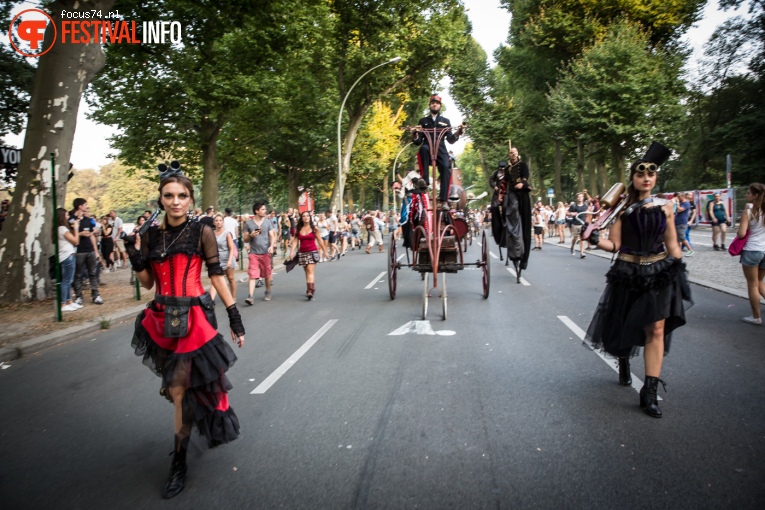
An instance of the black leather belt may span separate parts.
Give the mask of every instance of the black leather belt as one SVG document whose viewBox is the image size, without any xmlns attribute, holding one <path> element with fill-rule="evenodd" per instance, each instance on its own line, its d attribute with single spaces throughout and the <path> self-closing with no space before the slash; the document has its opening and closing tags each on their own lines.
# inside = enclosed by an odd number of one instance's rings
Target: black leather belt
<svg viewBox="0 0 765 510">
<path fill-rule="evenodd" d="M 191 297 L 169 296 L 165 296 L 157 294 L 154 297 L 154 303 L 165 306 L 201 306 L 202 304 L 200 297 Z"/>
</svg>

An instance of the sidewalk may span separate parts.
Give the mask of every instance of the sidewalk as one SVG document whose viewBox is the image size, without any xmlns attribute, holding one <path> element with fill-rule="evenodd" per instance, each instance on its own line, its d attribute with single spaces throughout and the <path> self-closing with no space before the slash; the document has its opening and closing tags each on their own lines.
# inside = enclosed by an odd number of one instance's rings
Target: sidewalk
<svg viewBox="0 0 765 510">
<path fill-rule="evenodd" d="M 705 287 L 748 300 L 747 285 L 739 261 L 739 257 L 733 257 L 726 251 L 715 251 L 711 245 L 711 230 L 700 229 L 694 229 L 695 234 L 709 232 L 710 237 L 709 244 L 696 242 L 694 246 L 694 253 L 692 257 L 684 256 L 683 259 L 686 265 L 690 282 Z M 550 245 L 570 250 L 571 242 L 570 234 L 566 230 L 566 244 L 557 244 L 559 237 L 545 238 L 545 245 Z M 594 256 L 611 259 L 612 254 L 595 248 L 595 250 L 584 251 L 588 257 Z M 735 232 L 728 235 L 729 241 L 735 237 Z M 579 253 L 579 246 L 577 244 L 575 252 L 578 259 Z M 761 299 L 761 303 L 765 303 L 765 300 Z"/>
<path fill-rule="evenodd" d="M 153 297 L 153 290 L 140 289 L 140 300 L 136 300 L 135 285 L 130 285 L 130 271 L 119 269 L 115 272 L 103 272 L 100 279 L 107 285 L 99 290 L 105 304 L 97 305 L 91 302 L 89 286 L 83 288 L 84 308 L 74 312 L 62 312 L 62 322 L 55 321 L 55 300 L 50 300 L 0 307 L 0 362 L 11 361 L 65 341 L 87 335 L 97 335 L 101 330 L 110 328 L 127 321 L 132 321 Z M 236 275 L 237 286 L 247 285 L 246 263 L 244 271 L 237 268 Z M 283 268 L 281 252 L 274 258 L 275 272 Z M 206 289 L 210 285 L 207 271 L 203 270 L 202 281 Z"/>
</svg>

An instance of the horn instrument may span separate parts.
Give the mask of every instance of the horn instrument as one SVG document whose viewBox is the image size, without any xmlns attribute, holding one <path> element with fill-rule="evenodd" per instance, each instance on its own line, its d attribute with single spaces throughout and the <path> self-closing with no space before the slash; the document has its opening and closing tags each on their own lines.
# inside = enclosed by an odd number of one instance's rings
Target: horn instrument
<svg viewBox="0 0 765 510">
<path fill-rule="evenodd" d="M 596 229 L 604 229 L 611 225 L 619 216 L 627 200 L 625 185 L 620 182 L 615 183 L 601 199 L 600 204 L 603 211 L 597 221 L 589 225 L 582 236 L 582 240 L 588 240 L 592 232 Z"/>
</svg>

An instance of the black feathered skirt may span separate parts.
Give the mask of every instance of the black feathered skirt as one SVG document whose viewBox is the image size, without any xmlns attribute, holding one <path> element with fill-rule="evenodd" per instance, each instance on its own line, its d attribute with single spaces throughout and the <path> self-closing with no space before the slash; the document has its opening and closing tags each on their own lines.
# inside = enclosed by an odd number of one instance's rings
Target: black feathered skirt
<svg viewBox="0 0 765 510">
<path fill-rule="evenodd" d="M 191 307 L 189 315 L 189 332 L 184 338 L 164 338 L 164 312 L 161 306 L 152 302 L 136 319 L 132 345 L 136 355 L 143 357 L 143 364 L 162 379 L 162 386 L 168 388 L 181 384 L 185 390 L 182 406 L 183 421 L 196 426 L 210 448 L 235 440 L 239 434 L 239 420 L 229 404 L 227 392 L 233 387 L 225 374 L 237 359 L 233 350 L 216 329 L 217 323 L 213 310 L 197 305 Z"/>
<path fill-rule="evenodd" d="M 619 357 L 637 356 L 640 348 L 646 345 L 646 326 L 664 319 L 664 351 L 665 355 L 669 352 L 671 344 L 671 332 L 686 323 L 685 309 L 693 305 L 684 262 L 671 256 L 648 265 L 643 265 L 617 260 L 607 273 L 607 285 L 599 301 L 596 311 L 587 331 L 586 338 L 597 349 L 601 349 L 612 356 Z"/>
</svg>

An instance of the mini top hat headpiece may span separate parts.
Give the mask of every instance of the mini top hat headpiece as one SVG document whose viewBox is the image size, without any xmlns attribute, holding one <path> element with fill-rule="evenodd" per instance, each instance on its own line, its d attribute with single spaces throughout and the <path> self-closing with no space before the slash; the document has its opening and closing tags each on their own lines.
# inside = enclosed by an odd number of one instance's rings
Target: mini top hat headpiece
<svg viewBox="0 0 765 510">
<path fill-rule="evenodd" d="M 653 141 L 645 155 L 641 159 L 641 161 L 653 163 L 660 166 L 668 160 L 672 153 L 672 151 L 658 142 Z"/>
<path fill-rule="evenodd" d="M 429 102 L 437 102 L 440 104 L 442 103 L 442 99 L 440 95 L 435 94 L 430 96 Z"/>
<path fill-rule="evenodd" d="M 500 161 L 498 164 L 498 168 L 506 168 L 508 167 L 508 163 L 505 161 Z"/>
<path fill-rule="evenodd" d="M 160 182 L 172 176 L 184 176 L 184 175 L 181 169 L 181 165 L 179 161 L 173 160 L 170 164 L 170 169 L 164 164 L 158 164 L 159 178 Z"/>
</svg>

